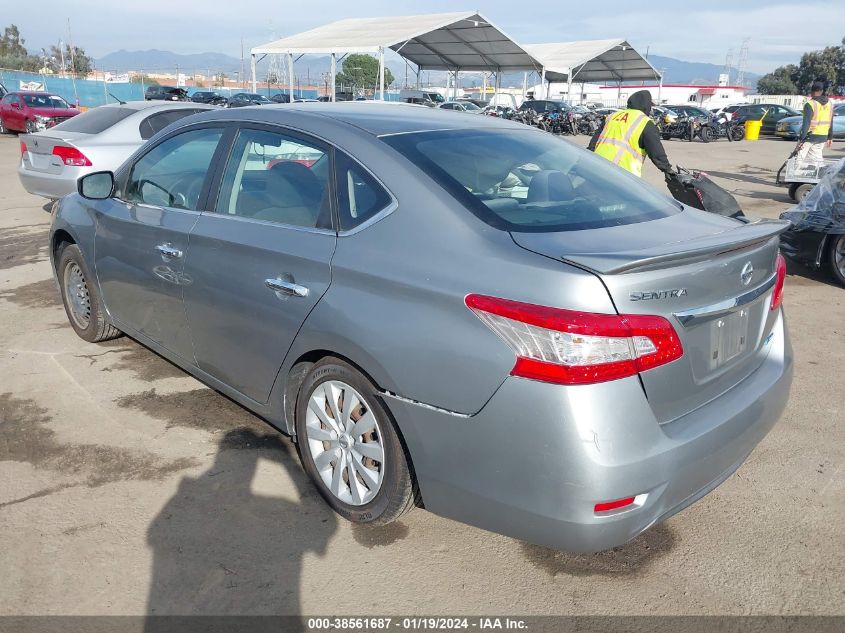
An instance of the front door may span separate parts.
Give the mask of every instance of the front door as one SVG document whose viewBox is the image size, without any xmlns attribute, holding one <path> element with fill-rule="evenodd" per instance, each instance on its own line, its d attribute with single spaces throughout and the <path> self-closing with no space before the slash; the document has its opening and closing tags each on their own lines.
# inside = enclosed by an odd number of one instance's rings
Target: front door
<svg viewBox="0 0 845 633">
<path fill-rule="evenodd" d="M 200 216 L 200 206 L 209 169 L 223 133 L 222 128 L 206 127 L 182 132 L 163 141 L 144 154 L 130 167 L 121 184 L 117 196 L 98 205 L 95 244 L 95 266 L 104 301 L 117 327 L 140 334 L 192 363 L 194 359 L 182 298 L 183 289 L 192 282 L 183 270 L 190 232 Z"/>
<path fill-rule="evenodd" d="M 185 306 L 199 368 L 255 401 L 267 402 L 275 377 L 302 323 L 328 288 L 331 278 L 330 264 L 337 240 L 332 221 L 333 198 L 330 175 L 331 159 L 329 148 L 315 140 L 274 129 L 245 127 L 237 134 L 224 171 L 212 212 L 203 212 L 193 230 L 184 273 L 193 282 L 184 286 Z"/>
</svg>

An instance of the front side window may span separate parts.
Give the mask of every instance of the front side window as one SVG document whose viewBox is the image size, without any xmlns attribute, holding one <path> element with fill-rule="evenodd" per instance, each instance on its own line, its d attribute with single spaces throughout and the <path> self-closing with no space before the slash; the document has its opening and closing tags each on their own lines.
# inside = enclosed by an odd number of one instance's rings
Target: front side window
<svg viewBox="0 0 845 633">
<path fill-rule="evenodd" d="M 391 204 L 392 199 L 385 189 L 367 172 L 358 164 L 350 158 L 336 150 L 336 180 L 338 192 L 340 229 L 346 231 L 354 228 L 370 219 Z"/>
<path fill-rule="evenodd" d="M 483 221 L 501 230 L 521 232 L 551 232 L 598 228 L 631 224 L 666 217 L 681 212 L 680 206 L 604 159 L 546 134 L 528 130 L 475 130 L 471 129 L 392 135 L 381 139 L 407 157 Z"/>
<path fill-rule="evenodd" d="M 329 159 L 328 152 L 316 144 L 275 132 L 261 130 L 245 129 L 239 132 L 228 161 L 215 209 L 218 213 L 300 227 L 332 229 Z"/>
<path fill-rule="evenodd" d="M 208 128 L 188 131 L 169 138 L 155 147 L 138 160 L 132 167 L 122 197 L 128 202 L 140 203 L 155 206 L 191 210 L 198 210 L 200 198 L 209 167 L 223 132 L 219 129 Z"/>
</svg>

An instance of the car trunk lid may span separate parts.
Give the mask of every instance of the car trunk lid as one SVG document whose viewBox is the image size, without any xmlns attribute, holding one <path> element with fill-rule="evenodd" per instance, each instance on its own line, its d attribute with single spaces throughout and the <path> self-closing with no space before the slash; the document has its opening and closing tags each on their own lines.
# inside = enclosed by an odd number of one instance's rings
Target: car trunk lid
<svg viewBox="0 0 845 633">
<path fill-rule="evenodd" d="M 681 213 L 642 224 L 553 233 L 512 233 L 517 245 L 542 255 L 570 263 L 595 274 L 603 281 L 619 313 L 659 315 L 671 320 L 685 349 L 683 357 L 669 364 L 641 373 L 641 379 L 650 403 L 660 423 L 669 422 L 709 402 L 747 377 L 762 363 L 768 351 L 769 336 L 779 313 L 769 309 L 776 269 L 778 236 L 789 224 L 777 221 L 762 221 L 749 224 L 689 209 Z"/>
<path fill-rule="evenodd" d="M 65 165 L 63 160 L 53 152 L 57 146 L 68 147 L 77 147 L 76 142 L 86 139 L 92 135 L 76 132 L 64 132 L 60 134 L 57 129 L 49 134 L 41 133 L 21 135 L 20 140 L 26 147 L 27 151 L 23 154 L 24 168 L 34 171 L 53 174 L 61 174 Z"/>
</svg>

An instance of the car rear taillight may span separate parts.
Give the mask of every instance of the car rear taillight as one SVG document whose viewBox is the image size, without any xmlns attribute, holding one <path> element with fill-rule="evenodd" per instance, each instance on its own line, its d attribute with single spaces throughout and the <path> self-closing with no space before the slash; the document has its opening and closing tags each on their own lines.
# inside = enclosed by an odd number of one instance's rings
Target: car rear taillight
<svg viewBox="0 0 845 633">
<path fill-rule="evenodd" d="M 599 383 L 630 376 L 675 361 L 683 355 L 683 348 L 678 335 L 669 321 L 661 316 L 600 314 L 566 310 L 471 294 L 465 298 L 466 305 L 515 352 L 517 358 L 511 375 L 547 382 L 571 385 Z"/>
<path fill-rule="evenodd" d="M 28 149 L 26 144 L 24 143 L 26 142 L 21 141 L 20 144 L 20 150 L 22 158 L 24 156 L 23 155 L 27 153 Z"/>
<path fill-rule="evenodd" d="M 87 166 L 92 166 L 91 161 L 79 150 L 77 148 L 65 146 L 55 146 L 53 149 L 52 154 L 59 157 L 66 166 L 78 166 L 82 167 Z"/>
<path fill-rule="evenodd" d="M 597 503 L 594 507 L 594 512 L 598 513 L 602 512 L 606 512 L 629 506 L 634 505 L 636 498 L 634 497 L 627 497 L 629 498 L 620 499 L 608 502 Z"/>
<path fill-rule="evenodd" d="M 786 271 L 786 264 L 784 256 L 779 252 L 776 259 L 776 280 L 771 300 L 770 309 L 775 310 L 782 305 Z"/>
</svg>

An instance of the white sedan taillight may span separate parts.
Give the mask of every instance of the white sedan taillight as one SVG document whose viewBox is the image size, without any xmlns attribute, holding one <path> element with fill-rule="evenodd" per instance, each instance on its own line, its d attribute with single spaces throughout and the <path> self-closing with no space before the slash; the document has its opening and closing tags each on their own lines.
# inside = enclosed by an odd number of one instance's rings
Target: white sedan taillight
<svg viewBox="0 0 845 633">
<path fill-rule="evenodd" d="M 511 375 L 560 384 L 591 384 L 627 377 L 671 362 L 683 356 L 683 348 L 676 332 L 668 320 L 660 316 L 600 314 L 566 310 L 471 294 L 465 298 L 466 305 L 513 350 L 517 357 Z"/>
</svg>

